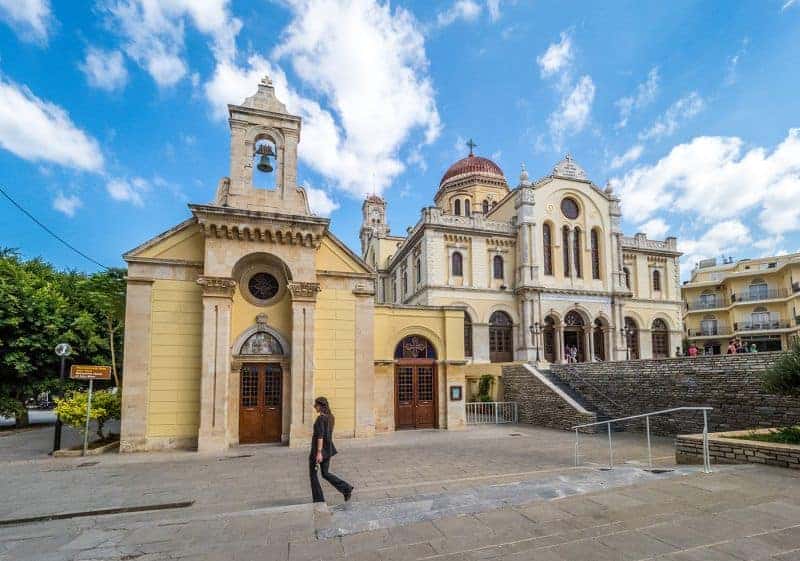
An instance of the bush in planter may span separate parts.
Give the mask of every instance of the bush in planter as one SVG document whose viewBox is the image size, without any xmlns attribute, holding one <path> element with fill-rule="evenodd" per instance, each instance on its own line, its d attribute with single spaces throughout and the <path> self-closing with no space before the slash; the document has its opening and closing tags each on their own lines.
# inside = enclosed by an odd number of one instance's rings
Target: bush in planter
<svg viewBox="0 0 800 561">
<path fill-rule="evenodd" d="M 97 421 L 97 434 L 100 439 L 104 439 L 103 430 L 104 425 L 109 419 L 120 419 L 121 409 L 121 397 L 119 391 L 99 390 L 93 392 L 91 408 L 89 415 L 91 419 Z M 56 412 L 63 423 L 85 431 L 88 392 L 74 391 L 65 398 L 56 400 Z"/>
<path fill-rule="evenodd" d="M 771 393 L 800 397 L 800 338 L 794 338 L 791 349 L 780 356 L 771 368 L 766 371 L 764 378 L 764 388 Z"/>
</svg>

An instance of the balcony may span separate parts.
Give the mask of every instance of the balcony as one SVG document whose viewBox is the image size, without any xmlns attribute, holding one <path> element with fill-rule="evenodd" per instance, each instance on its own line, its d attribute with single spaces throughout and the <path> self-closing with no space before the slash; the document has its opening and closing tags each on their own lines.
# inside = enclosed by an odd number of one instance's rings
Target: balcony
<svg viewBox="0 0 800 561">
<path fill-rule="evenodd" d="M 709 326 L 687 330 L 689 337 L 699 337 L 722 336 L 733 334 L 730 327 L 726 325 L 719 324 L 715 326 Z"/>
<path fill-rule="evenodd" d="M 774 288 L 772 289 L 765 289 L 753 290 L 738 294 L 731 294 L 731 302 L 750 302 L 781 298 L 786 298 L 789 294 L 787 288 Z"/>
<path fill-rule="evenodd" d="M 786 320 L 778 318 L 779 319 L 772 319 L 768 321 L 743 321 L 734 323 L 734 330 L 738 332 L 745 331 L 761 331 L 783 329 L 791 328 L 791 323 Z"/>
<path fill-rule="evenodd" d="M 688 310 L 692 311 L 724 308 L 728 306 L 728 300 L 720 296 L 713 300 L 704 300 L 700 299 L 688 302 L 687 303 Z"/>
</svg>

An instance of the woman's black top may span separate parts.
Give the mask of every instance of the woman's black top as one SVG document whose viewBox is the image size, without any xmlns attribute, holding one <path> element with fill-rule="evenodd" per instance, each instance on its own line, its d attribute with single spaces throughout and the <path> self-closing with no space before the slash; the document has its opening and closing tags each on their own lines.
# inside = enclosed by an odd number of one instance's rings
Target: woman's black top
<svg viewBox="0 0 800 561">
<path fill-rule="evenodd" d="M 322 451 L 323 459 L 327 459 L 338 453 L 332 441 L 332 434 L 333 424 L 329 416 L 322 414 L 316 418 L 313 428 L 313 435 L 311 445 L 311 456 L 314 457 L 317 452 L 317 442 L 319 438 L 323 439 Z"/>
</svg>

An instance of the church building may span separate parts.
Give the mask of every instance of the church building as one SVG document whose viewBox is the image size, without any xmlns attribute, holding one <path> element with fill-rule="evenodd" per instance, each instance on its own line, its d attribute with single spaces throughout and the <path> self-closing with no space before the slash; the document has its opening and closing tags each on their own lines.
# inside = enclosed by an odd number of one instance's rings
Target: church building
<svg viewBox="0 0 800 561">
<path fill-rule="evenodd" d="M 669 355 L 681 340 L 676 240 L 653 241 L 638 233 L 633 239 L 621 234 L 619 199 L 594 185 L 569 155 L 548 176 L 532 183 L 523 169 L 518 186 L 511 189 L 498 165 L 471 152 L 446 171 L 434 196 L 434 205 L 423 209 L 419 222 L 403 238 L 390 234 L 385 200 L 373 194 L 364 201 L 360 257 L 330 231 L 330 220 L 311 214 L 304 190 L 296 184 L 302 119 L 289 113 L 267 77 L 241 105 L 230 105 L 230 175 L 221 180 L 212 203 L 190 205 L 188 219 L 125 254 L 128 272 L 121 440 L 121 452 L 175 448 L 221 451 L 238 444 L 271 442 L 307 446 L 315 414 L 311 405 L 317 395 L 327 396 L 336 415 L 336 434 L 342 437 L 362 437 L 398 429 L 433 428 L 460 429 L 466 425 L 465 402 L 476 393 L 471 385 L 485 373 L 499 378 L 502 363 L 610 360 Z"/>
</svg>

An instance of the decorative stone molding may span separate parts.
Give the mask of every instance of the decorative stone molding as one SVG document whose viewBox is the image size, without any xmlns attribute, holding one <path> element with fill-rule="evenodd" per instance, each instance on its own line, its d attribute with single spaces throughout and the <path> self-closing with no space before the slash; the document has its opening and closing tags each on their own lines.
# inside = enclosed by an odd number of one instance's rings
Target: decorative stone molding
<svg viewBox="0 0 800 561">
<path fill-rule="evenodd" d="M 197 283 L 203 287 L 203 296 L 215 296 L 232 298 L 236 286 L 236 282 L 234 279 L 225 277 L 214 277 L 202 276 L 197 279 Z"/>
<path fill-rule="evenodd" d="M 321 290 L 320 283 L 302 282 L 288 282 L 288 288 L 292 296 L 292 300 L 295 301 L 302 300 L 315 301 L 317 293 Z"/>
</svg>

